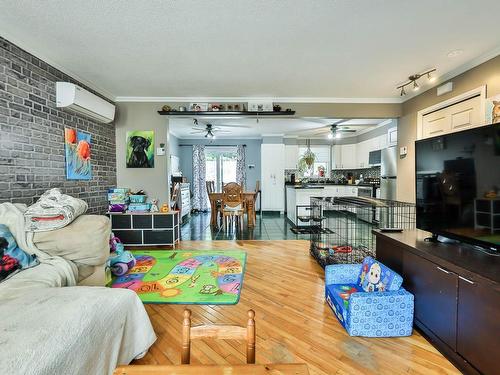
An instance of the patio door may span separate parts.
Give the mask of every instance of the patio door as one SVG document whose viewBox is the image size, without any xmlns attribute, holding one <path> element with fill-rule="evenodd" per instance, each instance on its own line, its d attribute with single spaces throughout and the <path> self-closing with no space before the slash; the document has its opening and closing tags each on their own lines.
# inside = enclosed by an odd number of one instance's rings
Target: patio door
<svg viewBox="0 0 500 375">
<path fill-rule="evenodd" d="M 222 191 L 222 185 L 231 182 L 236 182 L 236 177 L 237 151 L 235 147 L 205 147 L 206 165 L 206 181 L 215 181 L 215 187 L 216 191 Z"/>
</svg>

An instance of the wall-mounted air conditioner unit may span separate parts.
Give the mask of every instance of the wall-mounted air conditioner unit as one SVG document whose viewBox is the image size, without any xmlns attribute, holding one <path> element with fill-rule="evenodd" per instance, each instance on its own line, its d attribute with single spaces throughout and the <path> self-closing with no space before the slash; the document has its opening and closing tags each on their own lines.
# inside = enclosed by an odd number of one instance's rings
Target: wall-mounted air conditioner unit
<svg viewBox="0 0 500 375">
<path fill-rule="evenodd" d="M 56 97 L 57 107 L 63 108 L 67 108 L 92 118 L 100 122 L 109 123 L 114 120 L 115 110 L 115 106 L 105 100 L 74 84 L 66 82 L 56 82 Z"/>
</svg>

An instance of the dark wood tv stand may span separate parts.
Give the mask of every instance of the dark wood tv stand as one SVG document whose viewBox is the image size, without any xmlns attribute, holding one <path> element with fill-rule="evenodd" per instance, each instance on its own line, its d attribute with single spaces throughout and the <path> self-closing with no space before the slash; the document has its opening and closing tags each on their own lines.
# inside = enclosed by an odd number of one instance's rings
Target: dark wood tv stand
<svg viewBox="0 0 500 375">
<path fill-rule="evenodd" d="M 376 257 L 383 263 L 402 275 L 404 279 L 403 286 L 415 295 L 415 311 L 414 324 L 434 345 L 437 349 L 466 374 L 498 374 L 498 351 L 500 347 L 500 256 L 488 255 L 469 245 L 461 244 L 447 244 L 423 241 L 430 233 L 418 230 L 411 230 L 398 233 L 385 233 L 375 230 L 376 240 Z"/>
</svg>

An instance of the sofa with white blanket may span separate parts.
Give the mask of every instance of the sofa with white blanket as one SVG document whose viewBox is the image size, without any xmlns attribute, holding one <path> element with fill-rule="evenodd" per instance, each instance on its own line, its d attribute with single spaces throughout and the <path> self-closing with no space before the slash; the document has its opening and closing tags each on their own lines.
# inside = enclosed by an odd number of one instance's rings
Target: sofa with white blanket
<svg viewBox="0 0 500 375">
<path fill-rule="evenodd" d="M 41 264 L 19 271 L 0 283 L 0 339 L 2 349 L 0 353 L 0 374 L 111 374 L 117 365 L 130 363 L 134 359 L 143 356 L 156 339 L 155 334 L 142 302 L 132 290 L 104 288 L 104 266 L 109 253 L 108 243 L 110 231 L 109 219 L 103 216 L 89 215 L 80 216 L 64 228 L 36 233 L 26 231 L 24 218 L 25 206 L 2 202 L 0 206 L 0 223 L 7 226 L 21 249 L 36 256 Z"/>
</svg>

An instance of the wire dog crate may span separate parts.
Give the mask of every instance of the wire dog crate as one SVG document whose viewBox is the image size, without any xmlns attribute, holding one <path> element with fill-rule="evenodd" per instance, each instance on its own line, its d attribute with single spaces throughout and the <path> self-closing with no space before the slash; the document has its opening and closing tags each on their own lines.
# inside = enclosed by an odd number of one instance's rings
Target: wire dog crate
<svg viewBox="0 0 500 375">
<path fill-rule="evenodd" d="M 310 250 L 311 254 L 323 268 L 328 264 L 343 263 L 359 263 L 367 256 L 375 256 L 375 237 L 372 232 L 373 229 L 411 229 L 415 227 L 416 213 L 415 204 L 396 201 L 358 197 L 312 197 L 311 202 L 311 216 L 317 220 L 318 230 L 311 233 Z"/>
</svg>

